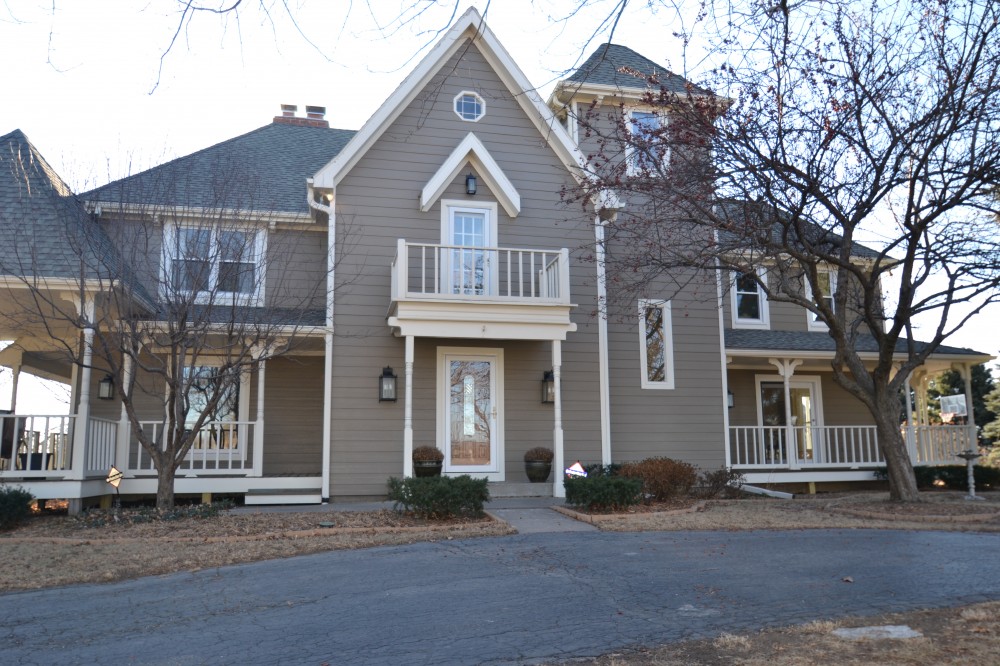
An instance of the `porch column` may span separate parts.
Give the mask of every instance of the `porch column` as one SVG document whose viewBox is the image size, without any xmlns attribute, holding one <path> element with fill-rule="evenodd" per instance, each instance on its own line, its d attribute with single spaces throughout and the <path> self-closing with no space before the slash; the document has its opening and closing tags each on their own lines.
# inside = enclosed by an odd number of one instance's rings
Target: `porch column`
<svg viewBox="0 0 1000 666">
<path fill-rule="evenodd" d="M 11 365 L 12 375 L 11 397 L 10 402 L 10 410 L 11 414 L 16 414 L 17 395 L 19 378 L 21 368 L 21 364 Z"/>
<path fill-rule="evenodd" d="M 127 470 L 129 463 L 129 453 L 131 437 L 131 429 L 124 399 L 122 402 L 116 443 L 115 464 L 120 470 Z M 122 373 L 122 383 L 121 392 L 126 393 L 131 390 L 132 379 L 134 364 L 132 355 L 126 354 L 123 356 Z"/>
<path fill-rule="evenodd" d="M 554 416 L 553 449 L 554 454 L 553 465 L 553 497 L 565 497 L 565 489 L 563 484 L 564 470 L 564 446 L 561 407 L 561 340 L 552 340 L 552 362 L 554 393 Z"/>
<path fill-rule="evenodd" d="M 264 428 L 265 427 L 264 418 L 266 361 L 260 360 L 257 364 L 257 377 L 258 381 L 256 407 L 256 418 L 254 430 L 253 472 L 254 476 L 262 476 L 263 468 Z"/>
<path fill-rule="evenodd" d="M 978 441 L 971 384 L 972 384 L 972 375 L 971 364 L 966 363 L 959 366 L 959 372 L 964 381 L 966 408 L 967 412 L 966 428 L 967 436 L 969 439 L 967 448 L 974 451 L 978 451 Z"/>
<path fill-rule="evenodd" d="M 329 501 L 331 484 L 330 475 L 332 436 L 332 401 L 333 379 L 332 366 L 333 344 L 333 334 L 328 332 L 325 336 L 324 347 L 324 396 L 322 421 L 321 492 L 321 499 L 324 504 Z M 328 322 L 332 320 L 328 317 Z"/>
<path fill-rule="evenodd" d="M 783 381 L 783 390 L 785 407 L 786 433 L 786 454 L 790 470 L 799 469 L 797 458 L 797 441 L 795 437 L 795 427 L 792 421 L 790 389 L 790 379 L 796 368 L 804 362 L 799 359 L 780 359 L 768 358 L 769 363 L 775 365 Z"/>
<path fill-rule="evenodd" d="M 913 414 L 914 408 L 912 396 L 912 386 L 911 382 L 912 376 L 912 371 L 905 380 L 904 389 L 906 396 L 906 422 L 907 426 L 906 431 L 906 445 L 911 464 L 916 464 L 918 461 L 918 454 L 916 444 L 916 434 L 913 419 Z"/>
<path fill-rule="evenodd" d="M 413 448 L 412 411 L 414 344 L 414 336 L 408 334 L 405 338 L 405 352 L 404 375 L 405 386 L 404 409 L 404 477 L 409 477 L 413 475 L 412 452 Z"/>
<path fill-rule="evenodd" d="M 83 330 L 83 354 L 81 363 L 79 396 L 76 412 L 76 417 L 73 427 L 73 446 L 70 478 L 80 480 L 85 478 L 87 436 L 88 432 L 90 407 L 90 386 L 92 370 L 93 341 L 95 332 L 94 328 L 88 327 Z M 90 302 L 91 310 L 94 303 Z"/>
</svg>

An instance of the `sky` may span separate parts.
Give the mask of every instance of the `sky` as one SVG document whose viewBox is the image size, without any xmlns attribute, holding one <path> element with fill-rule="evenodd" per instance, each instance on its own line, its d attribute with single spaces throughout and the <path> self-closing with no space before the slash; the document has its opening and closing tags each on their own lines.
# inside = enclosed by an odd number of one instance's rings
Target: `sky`
<svg viewBox="0 0 1000 666">
<path fill-rule="evenodd" d="M 488 24 L 545 99 L 555 83 L 606 39 L 608 24 L 601 25 L 620 0 L 594 0 L 572 17 L 579 0 L 463 0 L 436 2 L 417 0 L 244 0 L 247 9 L 237 17 L 199 14 L 178 33 L 178 0 L 100 0 L 5 0 L 0 5 L 0 53 L 5 63 L 0 81 L 0 135 L 19 127 L 75 191 L 82 192 L 121 176 L 206 147 L 270 123 L 283 104 L 326 106 L 331 127 L 358 129 L 412 69 L 450 20 L 473 5 L 486 14 Z M 615 27 L 614 41 L 693 79 L 699 74 L 697 43 L 685 54 L 676 35 L 681 25 L 673 13 L 646 1 L 631 3 Z M 1000 307 L 965 328 L 948 342 L 1000 355 Z M 259 7 L 271 8 L 269 19 Z M 4 402 L 0 376 L 0 405 Z"/>
</svg>

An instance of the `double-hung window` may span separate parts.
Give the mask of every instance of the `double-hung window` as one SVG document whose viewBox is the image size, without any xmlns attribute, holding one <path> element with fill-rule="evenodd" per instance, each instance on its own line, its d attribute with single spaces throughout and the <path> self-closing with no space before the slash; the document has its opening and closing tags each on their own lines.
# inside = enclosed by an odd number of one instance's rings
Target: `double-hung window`
<svg viewBox="0 0 1000 666">
<path fill-rule="evenodd" d="M 645 172 L 653 174 L 658 173 L 667 163 L 669 159 L 669 149 L 664 130 L 666 126 L 666 119 L 663 114 L 650 111 L 630 110 L 628 114 L 628 122 L 629 140 L 626 153 L 628 172 L 631 176 Z"/>
<path fill-rule="evenodd" d="M 823 300 L 832 312 L 834 309 L 834 293 L 836 290 L 836 274 L 833 270 L 825 269 L 819 269 L 817 273 L 819 292 L 818 294 L 813 290 L 811 284 L 807 283 L 807 289 L 809 290 L 810 298 L 813 302 L 818 303 Z M 827 325 L 813 311 L 807 311 L 808 328 L 812 330 L 827 330 Z"/>
<path fill-rule="evenodd" d="M 674 389 L 674 369 L 672 335 L 671 306 L 670 301 L 658 300 L 639 300 L 640 359 L 641 377 L 641 387 L 651 389 Z"/>
<path fill-rule="evenodd" d="M 265 235 L 263 230 L 251 227 L 240 227 L 215 224 L 191 225 L 178 224 L 165 226 L 163 257 L 163 297 L 193 297 L 196 303 L 238 303 L 246 305 L 261 305 L 263 298 L 263 263 Z"/>
<path fill-rule="evenodd" d="M 736 272 L 733 275 L 733 282 L 731 288 L 731 303 L 733 328 L 754 328 L 765 329 L 769 328 L 769 313 L 767 299 L 759 281 L 766 279 L 766 273 L 761 270 L 757 274 Z"/>
</svg>

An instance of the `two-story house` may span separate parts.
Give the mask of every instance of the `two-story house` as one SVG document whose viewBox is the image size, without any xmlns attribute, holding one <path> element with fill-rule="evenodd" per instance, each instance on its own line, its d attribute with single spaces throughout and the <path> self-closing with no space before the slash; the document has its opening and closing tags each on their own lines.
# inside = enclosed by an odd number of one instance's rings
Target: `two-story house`
<svg viewBox="0 0 1000 666">
<path fill-rule="evenodd" d="M 412 474 L 412 448 L 432 444 L 445 452 L 444 474 L 473 474 L 494 481 L 494 494 L 532 492 L 562 496 L 562 467 L 576 460 L 605 463 L 663 455 L 708 469 L 730 466 L 749 472 L 751 481 L 789 482 L 867 479 L 880 459 L 865 410 L 830 381 L 831 346 L 804 313 L 768 300 L 738 276 L 704 276 L 713 296 L 693 286 L 656 293 L 655 282 L 639 302 L 611 307 L 601 258 L 606 200 L 568 207 L 561 193 L 585 178 L 576 111 L 597 104 L 641 115 L 641 88 L 615 77 L 620 68 L 667 70 L 623 47 L 602 48 L 543 101 L 474 8 L 467 11 L 358 132 L 330 128 L 322 107 L 286 108 L 267 126 L 75 197 L 19 131 L 0 138 L 0 224 L 19 231 L 16 247 L 5 247 L 2 338 L 17 341 L 0 352 L 0 364 L 71 384 L 71 415 L 51 419 L 12 408 L 6 415 L 0 477 L 22 484 L 38 497 L 80 500 L 110 493 L 104 478 L 112 464 L 123 471 L 122 494 L 154 494 L 155 475 L 109 385 L 129 378 L 106 376 L 90 349 L 94 332 L 19 316 L 30 304 L 26 256 L 49 288 L 79 313 L 119 280 L 133 281 L 152 318 L 172 290 L 225 294 L 224 305 L 244 316 L 268 317 L 289 329 L 286 352 L 256 365 L 206 426 L 210 432 L 177 471 L 177 494 L 245 494 L 247 502 L 304 502 L 383 495 L 387 477 Z M 536 445 L 554 449 L 552 484 L 527 486 L 521 456 Z M 59 268 L 80 265 L 80 244 L 64 240 L 82 227 L 99 258 L 93 276 Z M 155 384 L 137 402 L 145 427 L 158 428 L 165 407 Z M 988 356 L 945 347 L 934 360 L 967 368 Z M 954 445 L 964 450 L 967 430 L 955 431 Z M 142 237 L 141 257 L 127 240 Z M 914 459 L 943 459 L 949 451 L 943 451 Z"/>
</svg>

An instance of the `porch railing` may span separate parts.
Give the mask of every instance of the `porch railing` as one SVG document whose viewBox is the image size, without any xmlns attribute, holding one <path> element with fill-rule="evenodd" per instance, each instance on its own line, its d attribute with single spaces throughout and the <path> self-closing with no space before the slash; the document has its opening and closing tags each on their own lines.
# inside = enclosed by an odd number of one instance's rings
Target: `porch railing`
<svg viewBox="0 0 1000 666">
<path fill-rule="evenodd" d="M 397 245 L 397 253 L 391 265 L 393 299 L 398 300 L 427 297 L 460 300 L 487 298 L 525 302 L 552 302 L 562 304 L 569 304 L 569 257 L 567 249 L 553 250 L 483 247 L 412 243 L 399 239 Z"/>
<path fill-rule="evenodd" d="M 72 452 L 73 430 L 76 417 L 72 415 L 44 415 L 4 414 L 0 417 L 0 478 L 11 477 L 65 477 L 72 466 Z"/>
<path fill-rule="evenodd" d="M 207 423 L 196 435 L 194 443 L 177 471 L 178 476 L 219 475 L 249 475 L 254 472 L 254 438 L 256 423 L 252 421 L 219 421 Z M 156 471 L 152 458 L 133 436 L 129 449 L 128 469 L 130 473 L 150 473 Z M 146 421 L 141 423 L 145 435 L 162 446 L 164 442 L 164 424 L 159 421 Z"/>
<path fill-rule="evenodd" d="M 88 476 L 107 474 L 115 460 L 119 422 L 111 420 L 92 417 L 89 421 L 86 458 L 86 472 Z"/>
<path fill-rule="evenodd" d="M 879 449 L 875 425 L 851 425 L 843 426 L 730 426 L 730 459 L 733 466 L 740 469 L 773 468 L 799 469 L 806 468 L 847 468 L 854 469 L 878 467 L 886 464 Z M 966 426 L 916 426 L 902 428 L 913 463 L 919 465 L 961 464 L 957 454 L 969 448 L 975 440 L 973 428 Z"/>
</svg>

